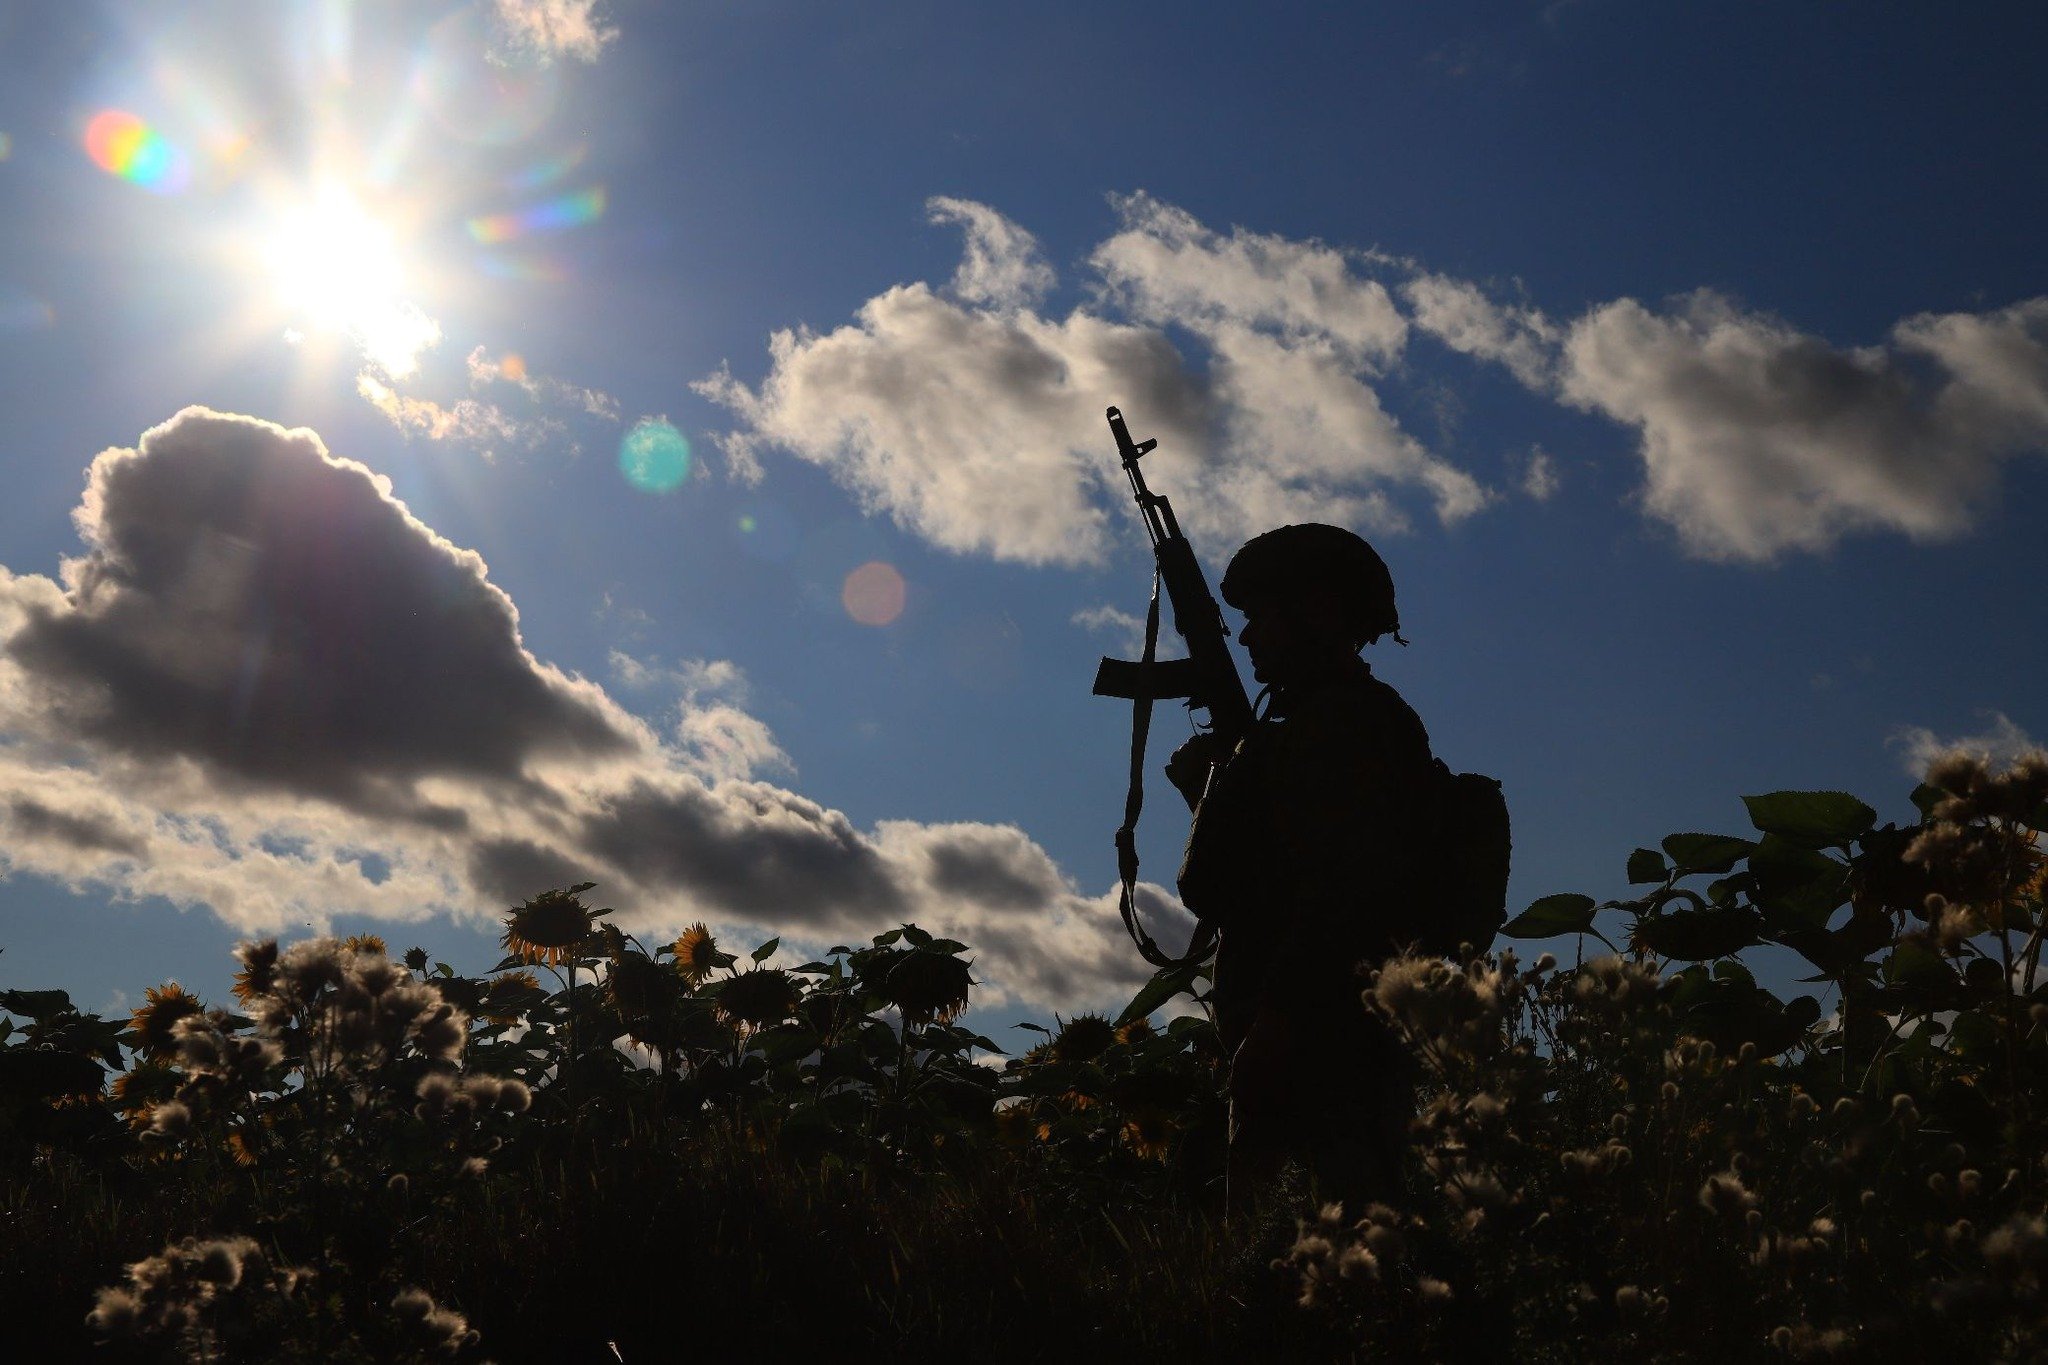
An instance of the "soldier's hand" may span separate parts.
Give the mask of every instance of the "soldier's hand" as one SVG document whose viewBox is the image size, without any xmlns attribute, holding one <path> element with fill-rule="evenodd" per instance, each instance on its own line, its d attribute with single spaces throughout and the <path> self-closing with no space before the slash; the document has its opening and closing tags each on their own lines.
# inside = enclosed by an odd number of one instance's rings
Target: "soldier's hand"
<svg viewBox="0 0 2048 1365">
<path fill-rule="evenodd" d="M 1221 737 L 1212 732 L 1202 732 L 1194 735 L 1174 752 L 1166 764 L 1165 773 L 1192 810 L 1198 804 L 1207 785 L 1212 768 L 1229 757 L 1230 749 Z"/>
</svg>

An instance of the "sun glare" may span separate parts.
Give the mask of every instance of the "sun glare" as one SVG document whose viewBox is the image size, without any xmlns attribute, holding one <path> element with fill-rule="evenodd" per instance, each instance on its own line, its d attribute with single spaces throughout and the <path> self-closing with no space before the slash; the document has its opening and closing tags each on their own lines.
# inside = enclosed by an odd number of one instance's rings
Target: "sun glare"
<svg viewBox="0 0 2048 1365">
<path fill-rule="evenodd" d="M 418 353 L 439 339 L 439 327 L 402 296 L 405 281 L 399 247 L 394 233 L 344 190 L 331 189 L 278 215 L 263 236 L 262 254 L 278 301 L 298 326 L 345 333 L 355 338 L 368 358 L 396 379 L 416 369 Z"/>
</svg>

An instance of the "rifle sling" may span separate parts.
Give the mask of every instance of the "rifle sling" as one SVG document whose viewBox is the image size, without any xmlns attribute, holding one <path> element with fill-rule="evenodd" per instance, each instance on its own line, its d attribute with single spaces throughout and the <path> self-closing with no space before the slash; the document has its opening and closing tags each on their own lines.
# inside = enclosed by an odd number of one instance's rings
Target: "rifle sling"
<svg viewBox="0 0 2048 1365">
<path fill-rule="evenodd" d="M 1119 912 L 1126 929 L 1146 961 L 1159 968 L 1186 967 L 1207 957 L 1214 936 L 1209 925 L 1199 926 L 1184 957 L 1174 958 L 1165 954 L 1139 923 L 1135 898 L 1139 861 L 1134 837 L 1143 807 L 1144 769 L 1154 697 L 1151 688 L 1138 688 L 1134 697 L 1130 772 L 1123 823 L 1115 834 L 1119 874 Z M 1160 616 L 1160 574 L 1156 570 L 1148 607 L 1140 669 L 1154 668 Z"/>
</svg>

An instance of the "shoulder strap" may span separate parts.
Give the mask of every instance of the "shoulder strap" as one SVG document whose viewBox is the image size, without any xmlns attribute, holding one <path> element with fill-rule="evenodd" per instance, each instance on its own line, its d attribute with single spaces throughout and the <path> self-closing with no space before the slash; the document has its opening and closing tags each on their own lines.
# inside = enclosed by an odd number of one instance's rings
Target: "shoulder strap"
<svg viewBox="0 0 2048 1365">
<path fill-rule="evenodd" d="M 1147 962 L 1162 968 L 1187 966 L 1204 960 L 1213 948 L 1215 932 L 1207 923 L 1199 926 L 1184 956 L 1175 959 L 1162 951 L 1139 922 L 1135 900 L 1139 862 L 1134 836 L 1143 806 L 1144 767 L 1153 701 L 1142 687 L 1134 703 L 1129 780 L 1123 822 L 1115 834 L 1119 875 L 1119 912 L 1126 930 Z M 1156 570 L 1147 612 L 1141 667 L 1150 668 L 1155 662 L 1160 613 L 1160 579 Z"/>
</svg>

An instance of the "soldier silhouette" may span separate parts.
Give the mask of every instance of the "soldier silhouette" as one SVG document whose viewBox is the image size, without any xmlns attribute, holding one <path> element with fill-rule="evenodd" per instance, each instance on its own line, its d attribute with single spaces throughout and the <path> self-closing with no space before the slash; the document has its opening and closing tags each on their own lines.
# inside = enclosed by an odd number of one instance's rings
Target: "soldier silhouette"
<svg viewBox="0 0 2048 1365">
<path fill-rule="evenodd" d="M 1417 863 L 1429 820 L 1432 765 L 1428 736 L 1417 714 L 1359 657 L 1362 647 L 1387 635 L 1401 641 L 1390 572 L 1362 538 L 1339 527 L 1303 523 L 1252 538 L 1231 560 L 1219 586 L 1221 597 L 1246 616 L 1239 637 L 1271 702 L 1264 716 L 1228 754 L 1213 735 L 1197 735 L 1174 753 L 1165 770 L 1195 814 L 1178 884 L 1187 906 L 1219 929 L 1213 988 L 1215 1019 L 1229 1063 L 1230 1119 L 1225 1201 L 1233 1216 L 1247 1215 L 1282 1195 L 1341 1200 L 1350 1209 L 1399 1196 L 1402 1146 L 1415 1099 L 1406 1050 L 1362 1004 L 1360 972 L 1426 935 L 1418 912 Z"/>
</svg>

